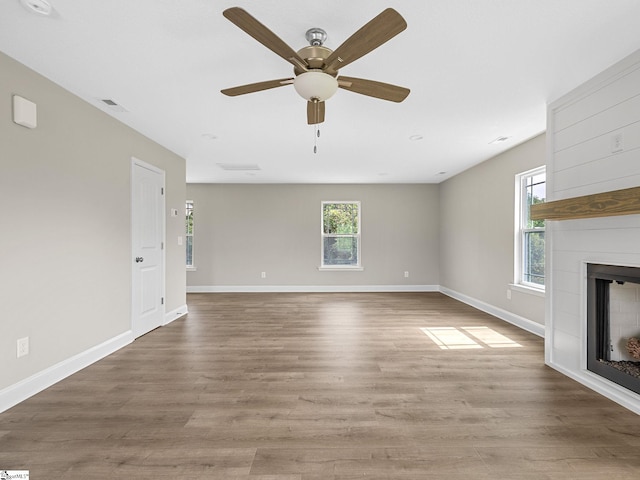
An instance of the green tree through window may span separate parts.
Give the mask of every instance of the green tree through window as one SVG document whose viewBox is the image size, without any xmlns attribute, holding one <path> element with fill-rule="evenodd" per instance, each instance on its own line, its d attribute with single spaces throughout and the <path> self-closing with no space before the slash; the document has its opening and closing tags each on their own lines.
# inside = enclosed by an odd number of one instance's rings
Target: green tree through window
<svg viewBox="0 0 640 480">
<path fill-rule="evenodd" d="M 185 236 L 186 240 L 186 267 L 193 267 L 193 245 L 194 209 L 193 201 L 186 201 L 186 215 L 185 226 L 186 232 Z"/>
<path fill-rule="evenodd" d="M 322 202 L 322 266 L 351 267 L 360 265 L 360 202 Z"/>
<path fill-rule="evenodd" d="M 521 275 L 518 283 L 539 287 L 544 287 L 545 283 L 545 220 L 531 220 L 530 215 L 530 209 L 532 205 L 543 203 L 546 199 L 546 174 L 544 168 L 531 171 L 521 175 L 521 213 L 520 217 L 521 265 Z"/>
</svg>

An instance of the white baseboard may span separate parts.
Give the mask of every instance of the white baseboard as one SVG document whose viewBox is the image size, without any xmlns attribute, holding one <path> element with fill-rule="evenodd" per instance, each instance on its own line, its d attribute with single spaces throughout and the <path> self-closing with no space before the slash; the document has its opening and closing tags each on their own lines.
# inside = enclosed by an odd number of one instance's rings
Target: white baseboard
<svg viewBox="0 0 640 480">
<path fill-rule="evenodd" d="M 349 292 L 356 293 L 379 292 L 439 292 L 439 285 L 319 285 L 311 286 L 285 285 L 275 286 L 271 285 L 265 286 L 248 286 L 187 286 L 187 293 L 294 293 L 298 292 L 305 293 L 332 293 Z"/>
<path fill-rule="evenodd" d="M 134 339 L 132 331 L 128 331 L 105 342 L 58 363 L 0 391 L 0 413 L 12 407 L 47 388 L 131 343 Z"/>
<path fill-rule="evenodd" d="M 167 325 L 176 320 L 188 314 L 188 308 L 186 304 L 185 304 L 167 313 L 166 311 L 163 325 Z"/>
<path fill-rule="evenodd" d="M 477 309 L 494 316 L 536 335 L 544 338 L 545 334 L 545 326 L 532 321 L 528 319 L 491 305 L 481 301 L 444 287 L 440 287 L 441 293 L 467 304 Z"/>
</svg>

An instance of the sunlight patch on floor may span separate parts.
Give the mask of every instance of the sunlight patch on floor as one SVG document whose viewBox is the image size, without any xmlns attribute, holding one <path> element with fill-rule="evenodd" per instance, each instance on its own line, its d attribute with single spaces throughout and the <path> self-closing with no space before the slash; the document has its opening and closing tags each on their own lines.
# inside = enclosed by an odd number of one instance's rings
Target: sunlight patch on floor
<svg viewBox="0 0 640 480">
<path fill-rule="evenodd" d="M 484 325 L 479 327 L 444 327 L 422 328 L 420 329 L 443 350 L 466 349 L 478 349 L 487 347 L 496 348 L 514 348 L 521 347 L 521 345 L 505 336 Z"/>
<path fill-rule="evenodd" d="M 461 331 L 454 327 L 436 327 L 434 328 L 421 328 L 422 331 L 428 336 L 442 349 L 478 349 L 483 347 Z"/>
<path fill-rule="evenodd" d="M 480 327 L 462 327 L 462 329 L 476 338 L 491 348 L 512 348 L 523 347 L 520 344 L 497 332 L 486 326 Z"/>
</svg>

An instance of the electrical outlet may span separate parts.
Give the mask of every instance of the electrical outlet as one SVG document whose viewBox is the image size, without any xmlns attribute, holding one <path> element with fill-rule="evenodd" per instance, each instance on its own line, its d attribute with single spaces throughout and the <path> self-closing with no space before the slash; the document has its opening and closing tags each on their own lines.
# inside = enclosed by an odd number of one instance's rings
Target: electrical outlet
<svg viewBox="0 0 640 480">
<path fill-rule="evenodd" d="M 409 276 L 409 271 L 405 271 L 404 274 L 404 278 L 408 278 Z"/>
<path fill-rule="evenodd" d="M 506 296 L 508 300 L 511 300 L 511 289 L 507 289 L 506 292 Z"/>
<path fill-rule="evenodd" d="M 29 353 L 29 337 L 23 337 L 25 338 L 18 339 L 17 342 L 17 358 L 28 355 Z"/>
<path fill-rule="evenodd" d="M 264 278 L 262 279 L 266 278 L 266 272 L 261 272 L 261 278 Z"/>
<path fill-rule="evenodd" d="M 611 138 L 611 151 L 612 153 L 616 153 L 620 152 L 624 150 L 623 139 L 622 135 L 623 134 L 619 133 L 614 135 Z"/>
</svg>

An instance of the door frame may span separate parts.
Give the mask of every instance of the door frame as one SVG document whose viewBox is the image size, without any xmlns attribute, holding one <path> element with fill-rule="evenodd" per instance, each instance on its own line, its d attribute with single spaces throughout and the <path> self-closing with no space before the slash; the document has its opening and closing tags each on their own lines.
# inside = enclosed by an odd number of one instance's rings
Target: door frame
<svg viewBox="0 0 640 480">
<path fill-rule="evenodd" d="M 140 167 L 155 172 L 161 176 L 162 186 L 163 192 L 161 206 L 161 240 L 162 244 L 160 260 L 161 262 L 161 296 L 163 301 L 160 308 L 162 317 L 159 326 L 165 325 L 166 307 L 166 201 L 166 172 L 156 166 L 132 156 L 131 159 L 130 182 L 130 250 L 131 272 L 130 325 L 133 339 L 143 335 L 137 335 L 135 325 L 134 299 L 136 284 L 135 280 L 136 270 L 136 264 L 133 260 L 137 252 L 134 252 L 135 242 L 134 236 L 136 231 L 134 227 L 134 190 L 135 186 L 133 181 L 136 167 Z"/>
</svg>

